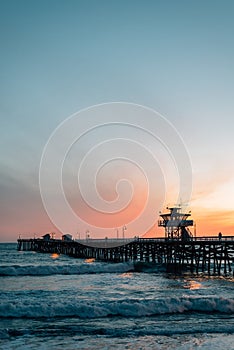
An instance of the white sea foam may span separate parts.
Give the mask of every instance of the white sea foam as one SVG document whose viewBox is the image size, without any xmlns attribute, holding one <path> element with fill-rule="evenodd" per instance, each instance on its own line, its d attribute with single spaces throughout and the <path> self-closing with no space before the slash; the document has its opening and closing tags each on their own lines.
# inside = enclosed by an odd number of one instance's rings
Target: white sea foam
<svg viewBox="0 0 234 350">
<path fill-rule="evenodd" d="M 203 312 L 207 313 L 214 312 L 218 312 L 230 314 L 234 312 L 234 299 L 229 299 L 214 297 L 192 297 L 178 298 L 152 299 L 146 299 L 140 300 L 132 299 L 113 301 L 105 301 L 93 303 L 87 301 L 65 300 L 61 303 L 56 302 L 52 303 L 51 300 L 48 304 L 46 301 L 34 302 L 31 304 L 27 304 L 19 299 L 10 302 L 3 300 L 0 306 L 0 317 L 14 317 L 19 318 L 23 317 L 28 318 L 53 317 L 68 317 L 93 318 L 113 316 L 132 317 L 141 317 L 154 315 L 190 312 Z"/>
<path fill-rule="evenodd" d="M 80 337 L 74 336 L 70 337 L 66 337 L 64 343 L 61 342 L 61 338 L 53 337 L 44 338 L 44 343 L 41 339 L 41 337 L 35 338 L 27 337 L 15 338 L 11 340 L 11 342 L 4 343 L 3 347 L 0 346 L 0 349 L 9 350 L 33 350 L 70 349 L 78 349 L 82 350 L 113 349 L 120 350 L 129 348 L 134 349 L 138 349 L 153 350 L 151 349 L 163 350 L 167 349 L 174 350 L 186 350 L 197 349 L 208 350 L 233 349 L 234 336 L 230 334 L 222 334 L 214 335 L 204 334 L 197 337 L 195 335 L 185 336 L 176 334 L 176 336 L 172 335 L 169 337 L 159 336 L 155 337 L 154 335 L 134 337 L 125 337 L 121 336 L 120 338 L 106 337 Z"/>
<path fill-rule="evenodd" d="M 115 263 L 111 264 L 95 263 L 81 263 L 83 264 L 63 265 L 38 265 L 30 266 L 32 265 L 24 266 L 16 266 L 18 265 L 10 266 L 0 266 L 0 276 L 35 276 L 54 275 L 58 274 L 65 275 L 89 274 L 108 273 L 121 273 L 133 270 L 133 263 Z"/>
</svg>

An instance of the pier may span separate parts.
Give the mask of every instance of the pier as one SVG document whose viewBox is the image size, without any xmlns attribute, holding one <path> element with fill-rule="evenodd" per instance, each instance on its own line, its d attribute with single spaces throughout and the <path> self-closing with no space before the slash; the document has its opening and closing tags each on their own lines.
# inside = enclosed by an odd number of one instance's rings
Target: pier
<svg viewBox="0 0 234 350">
<path fill-rule="evenodd" d="M 224 236 L 221 240 L 217 237 L 197 237 L 190 241 L 170 240 L 163 238 L 148 239 L 136 238 L 125 244 L 109 247 L 104 247 L 105 242 L 100 243 L 101 239 L 92 242 L 80 241 L 68 241 L 52 239 L 48 240 L 40 239 L 18 239 L 18 250 L 33 251 L 43 253 L 51 253 L 64 254 L 76 258 L 86 259 L 93 258 L 100 261 L 111 262 L 125 262 L 132 261 L 135 263 L 145 263 L 158 264 L 164 266 L 168 272 L 179 272 L 185 270 L 194 273 L 202 272 L 211 275 L 225 275 L 233 273 L 234 253 L 234 236 Z"/>
<path fill-rule="evenodd" d="M 220 232 L 218 236 L 209 237 L 197 237 L 190 231 L 189 227 L 193 226 L 193 220 L 190 219 L 190 212 L 185 214 L 179 206 L 168 208 L 168 212 L 160 214 L 160 219 L 157 226 L 165 228 L 165 237 L 157 238 L 140 238 L 136 237 L 132 239 L 105 239 L 97 240 L 93 239 L 79 240 L 72 240 L 71 235 L 64 235 L 61 240 L 53 239 L 53 235 L 45 234 L 42 239 L 18 239 L 18 250 L 33 251 L 43 253 L 51 253 L 64 254 L 75 258 L 86 259 L 94 259 L 99 261 L 112 262 L 134 262 L 135 266 L 154 266 L 163 267 L 167 272 L 179 273 L 183 271 L 187 271 L 197 274 L 201 272 L 210 275 L 223 275 L 234 274 L 234 236 L 223 236 Z"/>
</svg>

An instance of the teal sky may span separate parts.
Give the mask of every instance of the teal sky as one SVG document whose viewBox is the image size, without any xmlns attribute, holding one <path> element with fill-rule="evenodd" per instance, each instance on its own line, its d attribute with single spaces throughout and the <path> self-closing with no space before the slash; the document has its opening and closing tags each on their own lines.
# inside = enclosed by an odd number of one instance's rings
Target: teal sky
<svg viewBox="0 0 234 350">
<path fill-rule="evenodd" d="M 234 2 L 230 0 L 176 1 L 71 1 L 50 0 L 42 1 L 22 1 L 0 0 L 0 6 L 0 115 L 1 119 L 0 140 L 1 149 L 0 162 L 0 206 L 0 240 L 15 240 L 20 232 L 33 232 L 34 222 L 40 222 L 39 232 L 52 229 L 42 207 L 38 186 L 38 171 L 42 150 L 51 133 L 65 118 L 83 108 L 96 104 L 113 101 L 124 101 L 145 105 L 158 111 L 175 125 L 185 142 L 191 157 L 194 174 L 194 208 L 214 210 L 208 199 L 217 192 L 217 196 L 213 199 L 217 210 L 232 212 L 234 207 L 234 167 L 233 162 L 234 140 Z"/>
</svg>

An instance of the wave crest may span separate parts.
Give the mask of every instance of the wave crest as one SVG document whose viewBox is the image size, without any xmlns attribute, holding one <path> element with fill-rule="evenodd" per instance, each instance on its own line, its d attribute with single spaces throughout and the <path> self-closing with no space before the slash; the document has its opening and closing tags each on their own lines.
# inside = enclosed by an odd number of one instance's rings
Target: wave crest
<svg viewBox="0 0 234 350">
<path fill-rule="evenodd" d="M 109 273 L 121 273 L 130 271 L 134 269 L 133 263 L 118 263 L 114 264 L 92 263 L 81 263 L 83 264 L 71 265 L 39 265 L 35 266 L 35 265 L 20 266 L 16 265 L 10 266 L 4 266 L 0 267 L 0 276 L 44 276 L 60 274 L 63 275 L 73 275 L 86 274 Z"/>
<path fill-rule="evenodd" d="M 95 318 L 115 316 L 128 317 L 141 317 L 166 314 L 170 314 L 190 312 L 201 312 L 206 313 L 217 312 L 230 314 L 234 312 L 234 299 L 211 297 L 190 297 L 186 298 L 179 298 L 151 299 L 137 300 L 133 299 L 113 301 L 104 301 L 96 303 L 95 304 L 84 300 L 80 301 L 72 300 L 65 300 L 61 303 L 56 302 L 52 304 L 44 301 L 39 303 L 26 304 L 20 301 L 20 300 L 3 303 L 0 307 L 0 317 L 9 318 L 35 318 L 68 317 L 76 317 L 84 319 L 89 318 Z"/>
</svg>

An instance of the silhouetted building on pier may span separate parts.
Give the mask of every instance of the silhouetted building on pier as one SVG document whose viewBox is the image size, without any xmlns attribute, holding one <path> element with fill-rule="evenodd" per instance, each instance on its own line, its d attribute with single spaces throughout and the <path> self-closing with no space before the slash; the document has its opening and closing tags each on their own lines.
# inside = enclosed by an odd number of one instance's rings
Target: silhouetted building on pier
<svg viewBox="0 0 234 350">
<path fill-rule="evenodd" d="M 170 210 L 166 213 L 159 214 L 162 219 L 158 221 L 158 226 L 160 227 L 164 227 L 165 229 L 165 238 L 169 240 L 175 240 L 173 239 L 182 240 L 191 240 L 192 238 L 192 234 L 189 229 L 189 226 L 193 226 L 193 220 L 187 218 L 191 216 L 190 212 L 186 213 L 182 212 L 182 211 L 181 207 L 172 207 L 166 209 Z"/>
</svg>

